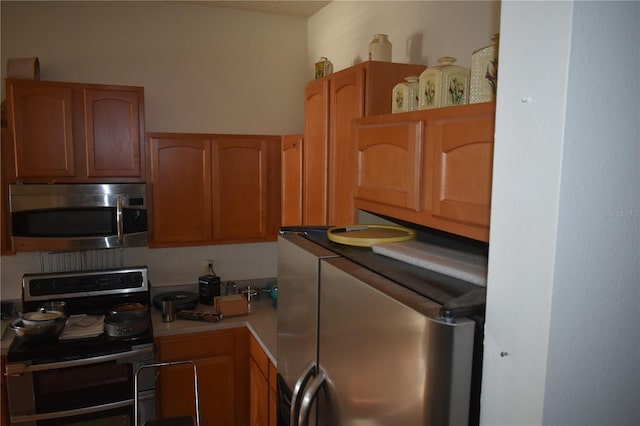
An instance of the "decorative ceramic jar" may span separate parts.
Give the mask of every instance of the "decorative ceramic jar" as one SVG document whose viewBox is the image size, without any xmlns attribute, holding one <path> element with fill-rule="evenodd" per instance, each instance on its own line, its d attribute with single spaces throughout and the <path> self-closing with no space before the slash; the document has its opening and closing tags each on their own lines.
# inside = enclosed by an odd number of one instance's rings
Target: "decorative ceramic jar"
<svg viewBox="0 0 640 426">
<path fill-rule="evenodd" d="M 420 75 L 419 82 L 419 109 L 425 109 L 442 107 L 465 104 L 468 102 L 469 88 L 469 70 L 461 66 L 453 65 L 457 59 L 452 57 L 443 57 L 438 60 L 438 66 L 428 68 Z"/>
<path fill-rule="evenodd" d="M 408 111 L 418 110 L 419 98 L 419 76 L 410 76 L 405 79 L 408 87 L 406 103 L 407 103 Z"/>
<path fill-rule="evenodd" d="M 394 86 L 392 94 L 392 113 L 396 113 L 408 111 L 408 102 L 407 104 L 408 90 L 409 88 L 407 82 L 400 82 Z"/>
<path fill-rule="evenodd" d="M 376 61 L 380 61 L 391 62 L 392 58 L 392 44 L 388 39 L 388 35 L 384 34 L 375 34 L 373 39 L 369 45 L 369 60 Z"/>
<path fill-rule="evenodd" d="M 333 70 L 333 66 L 331 62 L 325 57 L 321 57 L 319 61 L 315 63 L 315 80 L 331 74 Z"/>
<path fill-rule="evenodd" d="M 493 44 L 477 50 L 472 54 L 471 67 L 470 94 L 470 103 L 476 103 L 487 102 L 495 100 L 497 89 L 498 65 L 498 34 L 494 34 L 491 38 Z"/>
</svg>

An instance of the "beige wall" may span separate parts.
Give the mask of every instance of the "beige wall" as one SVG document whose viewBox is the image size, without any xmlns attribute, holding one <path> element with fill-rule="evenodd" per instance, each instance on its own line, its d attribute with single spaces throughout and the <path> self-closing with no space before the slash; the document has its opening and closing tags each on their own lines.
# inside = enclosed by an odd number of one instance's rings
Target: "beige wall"
<svg viewBox="0 0 640 426">
<path fill-rule="evenodd" d="M 429 66 L 437 65 L 437 59 L 444 56 L 452 56 L 458 59 L 457 64 L 469 68 L 473 51 L 490 44 L 490 37 L 499 31 L 500 17 L 500 1 L 334 1 L 309 18 L 308 30 L 310 68 L 322 55 L 332 61 L 335 70 L 339 70 L 368 59 L 368 46 L 375 33 L 387 33 L 392 44 L 392 61 L 402 63 L 417 63 Z"/>
<path fill-rule="evenodd" d="M 176 2 L 2 2 L 0 2 L 2 78 L 6 77 L 6 59 L 16 57 L 39 57 L 42 80 L 72 81 L 145 86 L 146 131 L 270 134 L 302 132 L 304 83 L 311 77 L 305 72 L 307 60 L 306 19 Z M 152 286 L 195 283 L 202 272 L 202 259 L 214 258 L 217 272 L 224 279 L 250 279 L 276 276 L 276 243 L 263 243 L 169 249 L 125 249 L 122 256 L 125 265 L 147 265 Z M 45 253 L 21 253 L 15 256 L 3 256 L 1 260 L 1 298 L 20 299 L 20 281 L 23 274 L 42 272 L 50 257 Z"/>
<path fill-rule="evenodd" d="M 42 80 L 74 81 L 145 86 L 147 131 L 188 132 L 255 133 L 280 134 L 302 131 L 303 86 L 309 76 L 304 73 L 307 58 L 306 19 L 177 2 L 18 2 L 2 1 L 0 5 L 2 21 L 1 55 L 3 80 L 6 75 L 6 60 L 13 57 L 39 57 Z"/>
<path fill-rule="evenodd" d="M 334 1 L 309 19 L 235 10 L 185 2 L 19 2 L 1 1 L 0 5 L 2 78 L 8 58 L 38 56 L 41 63 L 41 79 L 137 85 L 145 86 L 147 131 L 191 132 L 266 133 L 277 134 L 302 132 L 304 83 L 313 77 L 313 63 L 321 56 L 327 56 L 338 70 L 367 58 L 369 41 L 374 33 L 388 33 L 393 45 L 393 61 L 434 65 L 437 58 L 446 55 L 458 57 L 460 64 L 468 66 L 472 51 L 488 44 L 490 35 L 499 30 L 499 2 L 369 1 Z M 172 249 L 127 249 L 122 256 L 126 265 L 147 265 L 153 287 L 194 282 L 202 272 L 202 261 L 212 257 L 223 280 L 271 277 L 277 274 L 275 243 L 266 243 Z M 19 282 L 24 273 L 40 272 L 49 255 L 37 253 L 22 253 L 0 259 L 2 298 L 20 298 Z"/>
</svg>

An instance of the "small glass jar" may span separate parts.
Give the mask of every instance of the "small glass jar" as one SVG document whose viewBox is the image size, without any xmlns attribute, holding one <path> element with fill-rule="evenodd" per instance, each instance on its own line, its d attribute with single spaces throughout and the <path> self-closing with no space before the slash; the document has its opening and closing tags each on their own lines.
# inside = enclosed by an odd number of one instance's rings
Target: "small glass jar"
<svg viewBox="0 0 640 426">
<path fill-rule="evenodd" d="M 392 45 L 388 38 L 388 34 L 375 34 L 373 39 L 369 45 L 369 60 L 378 61 L 391 62 L 392 58 Z"/>
<path fill-rule="evenodd" d="M 469 93 L 469 70 L 461 66 L 453 65 L 457 59 L 452 57 L 443 57 L 438 59 L 438 66 L 428 68 L 420 75 L 419 84 L 419 109 L 425 109 L 467 104 Z"/>
</svg>

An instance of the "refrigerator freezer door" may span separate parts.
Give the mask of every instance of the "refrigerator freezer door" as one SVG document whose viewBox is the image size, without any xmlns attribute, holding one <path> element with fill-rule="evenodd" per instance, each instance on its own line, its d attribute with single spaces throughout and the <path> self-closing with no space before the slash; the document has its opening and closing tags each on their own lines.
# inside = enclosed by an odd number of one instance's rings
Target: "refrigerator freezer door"
<svg viewBox="0 0 640 426">
<path fill-rule="evenodd" d="M 325 260 L 321 261 L 320 295 L 319 368 L 326 376 L 326 380 L 316 399 L 319 425 L 343 426 L 370 425 L 459 425 L 468 423 L 474 323 L 466 319 L 450 325 L 437 319 L 439 305 L 343 258 Z"/>
<path fill-rule="evenodd" d="M 294 233 L 287 233 L 278 237 L 278 314 L 277 359 L 278 371 L 292 392 L 297 380 L 311 361 L 317 361 L 318 295 L 319 261 L 324 258 L 337 257 L 334 253 Z"/>
</svg>

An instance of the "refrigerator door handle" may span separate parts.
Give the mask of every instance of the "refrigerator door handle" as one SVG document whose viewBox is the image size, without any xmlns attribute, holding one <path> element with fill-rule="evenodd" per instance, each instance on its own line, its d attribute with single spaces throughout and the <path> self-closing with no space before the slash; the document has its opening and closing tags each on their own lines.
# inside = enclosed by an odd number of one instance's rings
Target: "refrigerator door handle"
<svg viewBox="0 0 640 426">
<path fill-rule="evenodd" d="M 291 402 L 290 421 L 290 426 L 298 426 L 298 420 L 300 401 L 300 396 L 304 390 L 310 378 L 314 376 L 316 371 L 316 363 L 312 359 L 308 364 L 303 371 L 299 376 L 297 380 L 293 390 Z"/>
<path fill-rule="evenodd" d="M 318 374 L 312 381 L 309 385 L 303 396 L 299 411 L 298 426 L 308 426 L 309 419 L 309 415 L 312 403 L 316 396 L 318 391 L 325 381 L 326 377 L 324 371 L 320 370 Z"/>
</svg>

